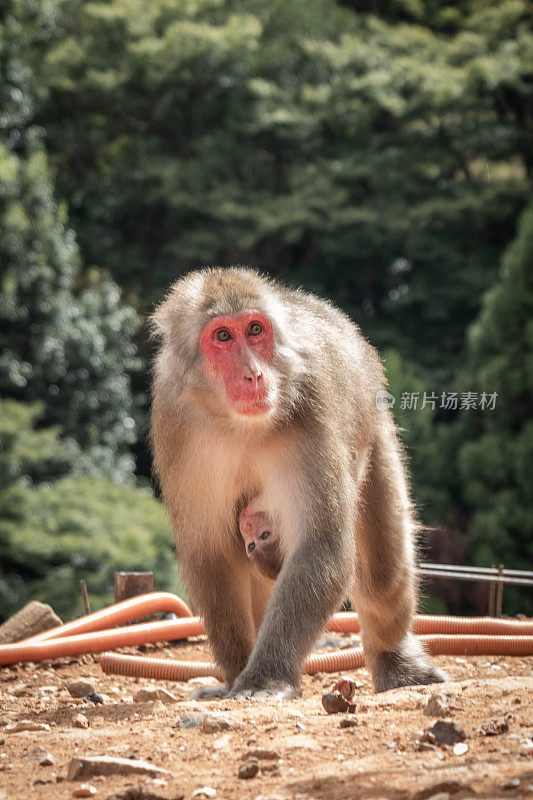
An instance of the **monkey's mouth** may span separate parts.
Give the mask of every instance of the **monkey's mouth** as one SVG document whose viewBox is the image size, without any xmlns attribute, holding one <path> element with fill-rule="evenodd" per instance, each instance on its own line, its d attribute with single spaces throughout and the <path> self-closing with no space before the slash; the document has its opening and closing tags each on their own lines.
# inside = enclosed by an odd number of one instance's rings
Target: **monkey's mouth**
<svg viewBox="0 0 533 800">
<path fill-rule="evenodd" d="M 256 416 L 268 413 L 272 408 L 272 402 L 270 398 L 265 398 L 263 399 L 258 399 L 246 401 L 241 400 L 239 401 L 234 401 L 232 405 L 235 411 L 239 414 L 245 416 Z"/>
</svg>

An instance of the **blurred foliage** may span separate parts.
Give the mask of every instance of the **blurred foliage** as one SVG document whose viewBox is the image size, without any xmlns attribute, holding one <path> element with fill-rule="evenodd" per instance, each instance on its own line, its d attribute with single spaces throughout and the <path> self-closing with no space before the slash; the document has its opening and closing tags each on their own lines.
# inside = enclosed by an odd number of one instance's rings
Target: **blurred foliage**
<svg viewBox="0 0 533 800">
<path fill-rule="evenodd" d="M 68 200 L 84 255 L 105 267 L 136 295 L 139 306 L 146 309 L 176 275 L 197 264 L 249 263 L 326 294 L 352 313 L 378 346 L 394 346 L 442 383 L 451 381 L 460 358 L 465 328 L 478 311 L 480 294 L 491 284 L 500 253 L 512 234 L 514 221 L 530 183 L 532 156 L 533 53 L 532 6 L 525 0 L 475 0 L 459 3 L 348 3 L 349 10 L 330 0 L 196 0 L 190 3 L 173 0 L 48 0 L 57 12 L 57 27 L 46 46 L 32 48 L 43 96 L 36 118 L 46 129 L 61 196 Z"/>
<path fill-rule="evenodd" d="M 65 213 L 55 203 L 44 151 L 30 136 L 24 156 L 19 155 L 0 141 L 0 324 L 0 394 L 29 402 L 43 400 L 45 421 L 49 424 L 60 423 L 65 437 L 79 444 L 84 454 L 77 461 L 77 470 L 96 475 L 107 475 L 118 481 L 130 481 L 134 464 L 127 448 L 135 439 L 130 376 L 140 365 L 132 338 L 139 324 L 135 310 L 120 303 L 120 293 L 116 284 L 93 271 L 85 276 L 86 287 L 76 291 L 76 280 L 79 274 L 79 255 L 73 232 L 67 229 Z"/>
<path fill-rule="evenodd" d="M 411 482 L 418 515 L 428 525 L 441 525 L 446 520 L 450 504 L 450 497 L 446 478 L 453 455 L 448 452 L 446 429 L 434 422 L 435 412 L 428 403 L 424 408 L 419 402 L 416 410 L 402 408 L 401 399 L 403 393 L 417 393 L 421 399 L 427 389 L 423 382 L 402 360 L 397 351 L 389 350 L 384 353 L 384 364 L 390 392 L 395 398 L 393 413 L 400 430 L 400 434 L 405 450 L 407 468 L 411 475 Z"/>
<path fill-rule="evenodd" d="M 51 483 L 36 484 L 30 476 L 42 473 L 43 463 L 56 458 L 63 448 L 54 429 L 33 429 L 39 410 L 11 401 L 0 401 L 0 620 L 33 599 L 49 602 L 60 615 L 68 619 L 83 611 L 79 585 L 80 578 L 86 579 L 91 601 L 96 608 L 113 601 L 113 579 L 115 570 L 153 570 L 157 589 L 182 592 L 166 516 L 161 504 L 151 496 L 151 490 L 119 485 L 100 479 L 66 477 Z"/>
<path fill-rule="evenodd" d="M 97 595 L 108 593 L 113 553 L 125 569 L 142 545 L 140 521 L 148 526 L 146 551 L 159 539 L 158 507 L 140 490 L 115 485 L 133 480 L 133 461 L 140 476 L 149 476 L 150 461 L 145 442 L 149 346 L 138 320 L 178 275 L 196 265 L 246 263 L 329 297 L 349 312 L 383 353 L 422 523 L 446 528 L 441 540 L 462 542 L 441 553 L 464 553 L 473 562 L 531 566 L 531 260 L 531 211 L 526 216 L 497 276 L 502 253 L 515 234 L 515 221 L 530 196 L 533 159 L 533 8 L 527 0 L 461 0 L 457 3 L 414 0 L 105 0 L 3 0 L 0 13 L 0 395 L 32 405 L 10 404 L 0 431 L 7 444 L 0 465 L 0 567 L 5 595 L 16 588 L 20 602 L 38 591 L 78 597 L 78 560 L 92 567 Z M 496 411 L 476 414 L 400 408 L 401 393 L 450 390 L 499 392 Z M 522 608 L 524 597 L 505 590 L 509 608 Z M 117 556 L 132 529 L 135 546 Z"/>
<path fill-rule="evenodd" d="M 466 418 L 460 421 L 462 442 L 458 452 L 458 479 L 460 497 L 467 511 L 467 555 L 473 563 L 487 566 L 500 563 L 530 570 L 533 562 L 533 202 L 522 214 L 516 238 L 505 253 L 499 278 L 484 298 L 481 314 L 469 331 L 468 359 L 462 379 L 464 384 L 475 382 L 479 390 L 498 394 L 494 411 Z M 506 589 L 506 594 L 515 598 L 513 609 L 533 613 L 533 599 L 524 605 L 524 593 Z"/>
</svg>

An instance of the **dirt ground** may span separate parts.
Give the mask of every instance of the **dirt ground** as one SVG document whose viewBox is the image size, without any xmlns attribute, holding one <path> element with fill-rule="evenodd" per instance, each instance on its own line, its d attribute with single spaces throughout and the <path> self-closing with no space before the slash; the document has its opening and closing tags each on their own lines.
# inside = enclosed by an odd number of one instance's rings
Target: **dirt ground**
<svg viewBox="0 0 533 800">
<path fill-rule="evenodd" d="M 444 657 L 435 659 L 448 671 L 452 682 L 438 687 L 415 687 L 374 695 L 366 669 L 350 673 L 356 683 L 355 714 L 326 714 L 321 703 L 322 694 L 339 675 L 304 677 L 301 698 L 284 704 L 218 700 L 206 702 L 192 701 L 189 696 L 195 683 L 168 683 L 103 674 L 95 655 L 40 664 L 0 668 L 0 800 L 61 800 L 78 796 L 132 800 L 159 800 L 205 798 L 269 800 L 349 800 L 428 800 L 533 797 L 533 658 L 487 657 L 466 658 Z M 95 776 L 81 780 L 66 780 L 71 759 L 86 756 L 107 756 L 146 760 L 169 773 Z M 467 737 L 459 748 L 419 743 L 424 730 L 437 720 L 423 714 L 428 699 L 435 690 L 446 691 L 450 718 L 464 728 Z M 143 648 L 147 657 L 208 660 L 208 645 L 200 639 L 193 644 Z M 80 677 L 91 681 L 103 704 L 72 697 L 65 685 Z M 179 727 L 183 715 L 193 713 L 225 716 L 210 726 L 223 730 Z M 134 700 L 141 688 L 166 688 L 177 700 Z M 503 732 L 489 736 L 481 734 L 479 726 L 492 720 L 503 722 Z M 22 720 L 46 724 L 43 730 L 12 732 L 11 727 Z M 347 637 L 329 637 L 324 647 L 347 643 Z M 357 724 L 341 728 L 341 722 L 349 718 Z M 239 769 L 245 763 L 245 772 L 253 777 L 239 777 Z M 131 648 L 121 652 L 139 653 Z"/>
</svg>

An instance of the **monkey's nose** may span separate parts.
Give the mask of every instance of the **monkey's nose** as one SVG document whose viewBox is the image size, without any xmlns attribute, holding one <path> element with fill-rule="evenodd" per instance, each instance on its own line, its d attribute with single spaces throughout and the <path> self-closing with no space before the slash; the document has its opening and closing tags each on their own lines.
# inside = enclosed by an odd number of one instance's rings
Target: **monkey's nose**
<svg viewBox="0 0 533 800">
<path fill-rule="evenodd" d="M 257 388 L 258 384 L 262 382 L 263 376 L 261 370 L 250 368 L 245 371 L 243 376 L 245 382 L 253 384 L 254 388 Z"/>
</svg>

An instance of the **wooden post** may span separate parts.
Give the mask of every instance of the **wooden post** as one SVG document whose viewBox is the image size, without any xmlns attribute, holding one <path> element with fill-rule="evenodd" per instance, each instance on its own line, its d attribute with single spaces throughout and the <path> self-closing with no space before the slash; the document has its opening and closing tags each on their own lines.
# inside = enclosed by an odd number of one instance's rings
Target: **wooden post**
<svg viewBox="0 0 533 800">
<path fill-rule="evenodd" d="M 153 592 L 153 572 L 116 572 L 114 578 L 114 588 L 115 602 L 119 602 L 131 597 L 146 593 Z"/>
<path fill-rule="evenodd" d="M 86 582 L 85 580 L 81 579 L 80 582 L 80 587 L 84 606 L 85 614 L 90 614 L 90 606 Z"/>
</svg>

